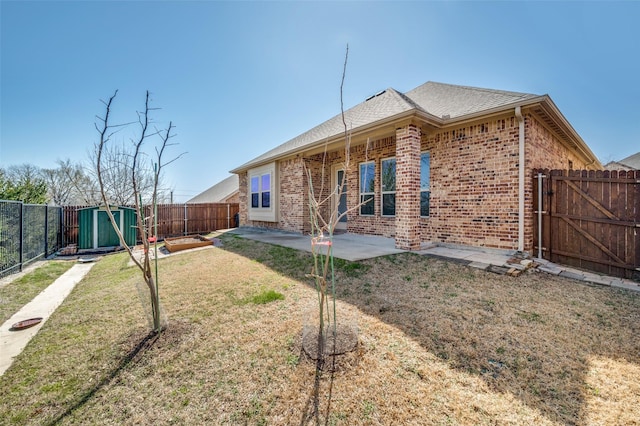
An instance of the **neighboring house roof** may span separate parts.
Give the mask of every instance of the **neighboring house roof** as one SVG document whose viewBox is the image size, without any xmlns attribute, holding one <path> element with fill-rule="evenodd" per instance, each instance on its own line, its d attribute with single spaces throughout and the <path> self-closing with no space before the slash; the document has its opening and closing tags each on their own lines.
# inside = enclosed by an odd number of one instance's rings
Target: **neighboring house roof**
<svg viewBox="0 0 640 426">
<path fill-rule="evenodd" d="M 239 176 L 235 174 L 228 177 L 206 190 L 187 201 L 186 204 L 203 203 L 211 203 L 222 202 L 227 199 L 235 193 L 239 191 Z"/>
<path fill-rule="evenodd" d="M 611 161 L 605 165 L 605 169 L 610 170 L 625 169 L 640 170 L 640 152 L 637 153 L 618 161 Z"/>
<path fill-rule="evenodd" d="M 548 96 L 462 86 L 433 82 L 428 82 L 404 94 L 392 88 L 386 89 L 344 112 L 344 120 L 350 133 L 369 129 L 408 116 L 417 115 L 423 120 L 435 126 L 440 127 L 484 115 L 507 110 L 520 106 L 539 104 L 544 105 L 536 111 L 544 117 L 545 123 L 564 135 L 563 139 L 575 148 L 579 149 L 596 164 L 597 159 L 553 103 Z M 341 113 L 325 122 L 261 155 L 230 172 L 237 173 L 261 165 L 279 158 L 317 147 L 334 139 L 343 137 L 345 129 Z"/>
</svg>

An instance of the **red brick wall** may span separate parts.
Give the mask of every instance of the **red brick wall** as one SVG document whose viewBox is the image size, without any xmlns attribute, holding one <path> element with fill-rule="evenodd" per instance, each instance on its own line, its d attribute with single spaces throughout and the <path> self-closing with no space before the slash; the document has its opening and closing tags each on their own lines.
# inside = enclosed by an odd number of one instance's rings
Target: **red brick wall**
<svg viewBox="0 0 640 426">
<path fill-rule="evenodd" d="M 347 183 L 348 187 L 347 202 L 349 208 L 359 204 L 359 173 L 360 163 L 368 161 L 375 161 L 375 187 L 374 216 L 361 216 L 359 207 L 349 212 L 347 222 L 347 232 L 369 235 L 379 235 L 387 237 L 396 237 L 395 217 L 381 217 L 380 168 L 382 159 L 396 156 L 395 137 L 388 137 L 352 147 L 350 157 L 350 169 L 347 173 Z"/>
<path fill-rule="evenodd" d="M 514 116 L 502 119 L 475 123 L 464 127 L 430 133 L 423 137 L 421 150 L 430 152 L 431 162 L 431 194 L 430 217 L 421 219 L 421 233 L 423 241 L 439 242 L 516 250 L 518 233 L 518 125 Z"/>
<path fill-rule="evenodd" d="M 306 180 L 304 172 L 304 165 L 302 159 L 297 158 L 279 162 L 279 179 L 280 183 L 279 200 L 279 228 L 288 231 L 299 232 L 303 232 L 303 224 L 308 217 L 308 206 L 306 198 Z"/>
<path fill-rule="evenodd" d="M 306 216 L 304 222 L 304 232 L 309 233 L 312 231 L 310 223 L 309 198 L 309 184 L 313 184 L 313 196 L 318 204 L 318 211 L 325 221 L 328 221 L 331 213 L 331 199 L 328 198 L 333 189 L 331 186 L 332 182 L 331 177 L 331 165 L 343 161 L 339 151 L 334 151 L 315 155 L 305 158 L 305 173 L 310 173 L 305 175 L 305 190 Z M 322 227 L 321 221 L 319 221 L 318 226 Z"/>
<path fill-rule="evenodd" d="M 244 172 L 239 174 L 239 196 L 238 194 L 239 202 L 239 226 L 250 226 L 248 223 L 248 172 Z"/>
<path fill-rule="evenodd" d="M 279 177 L 279 203 L 278 205 L 279 213 L 277 222 L 255 221 L 248 220 L 248 186 L 247 173 L 244 173 L 239 176 L 240 222 L 241 226 L 248 226 L 264 228 L 278 229 L 295 232 L 303 232 L 303 226 L 305 219 L 308 223 L 308 206 L 306 203 L 306 182 L 304 171 L 303 161 L 298 158 L 282 161 L 277 164 Z"/>
<path fill-rule="evenodd" d="M 412 125 L 396 130 L 396 223 L 396 247 L 407 250 L 420 250 L 421 238 L 419 227 L 420 209 L 420 181 L 421 131 L 419 127 Z"/>
<path fill-rule="evenodd" d="M 460 127 L 430 132 L 420 136 L 420 151 L 413 148 L 406 158 L 407 162 L 401 163 L 400 158 L 404 148 L 396 149 L 396 135 L 352 147 L 350 153 L 350 168 L 347 172 L 347 201 L 349 208 L 359 204 L 359 164 L 366 161 L 374 161 L 376 166 L 374 216 L 361 216 L 357 208 L 348 213 L 348 232 L 393 237 L 399 240 L 400 244 L 416 249 L 416 241 L 445 243 L 516 250 L 518 246 L 518 196 L 519 132 L 517 118 L 513 115 L 496 119 L 480 121 Z M 279 222 L 247 222 L 247 173 L 240 175 L 240 217 L 242 225 L 266 227 L 306 233 L 310 232 L 308 201 L 308 182 L 304 167 L 310 169 L 316 197 L 325 198 L 331 190 L 331 165 L 344 163 L 344 150 L 339 150 L 328 153 L 280 162 Z M 582 168 L 586 165 L 560 143 L 558 139 L 532 115 L 525 114 L 526 153 L 525 158 L 525 251 L 533 252 L 534 216 L 532 202 L 532 168 L 566 168 L 570 159 L 575 169 Z M 415 205 L 407 206 L 405 200 L 413 199 L 413 194 L 396 194 L 396 217 L 381 217 L 380 175 L 381 159 L 396 157 L 398 177 L 402 170 L 417 162 L 418 172 L 398 185 L 399 191 L 415 189 Z M 431 194 L 430 217 L 415 219 L 419 212 L 419 152 L 429 151 L 431 160 Z M 328 202 L 321 210 L 323 215 L 328 216 L 330 205 Z M 409 127 L 409 137 L 415 137 L 419 129 Z M 402 219 L 409 225 L 401 230 L 396 223 Z M 405 136 L 400 130 L 397 138 Z"/>
</svg>

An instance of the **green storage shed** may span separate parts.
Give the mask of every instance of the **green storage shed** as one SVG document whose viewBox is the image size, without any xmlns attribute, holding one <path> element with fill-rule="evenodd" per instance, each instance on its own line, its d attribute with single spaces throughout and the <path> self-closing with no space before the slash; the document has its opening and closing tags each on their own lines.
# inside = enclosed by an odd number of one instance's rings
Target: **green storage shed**
<svg viewBox="0 0 640 426">
<path fill-rule="evenodd" d="M 108 215 L 106 206 L 97 206 L 80 209 L 78 211 L 78 224 L 79 228 L 78 237 L 78 249 L 96 249 L 102 247 L 111 247 L 120 245 L 119 239 L 112 225 Z M 133 208 L 121 206 L 110 206 L 109 208 L 113 215 L 117 226 L 123 233 L 126 243 L 131 246 L 135 245 L 137 240 L 136 217 L 136 212 Z"/>
</svg>

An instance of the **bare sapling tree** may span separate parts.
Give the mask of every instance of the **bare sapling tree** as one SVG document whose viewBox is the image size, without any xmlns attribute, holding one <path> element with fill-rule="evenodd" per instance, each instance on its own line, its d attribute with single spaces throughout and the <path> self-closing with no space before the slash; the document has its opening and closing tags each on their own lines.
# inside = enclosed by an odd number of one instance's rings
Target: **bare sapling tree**
<svg viewBox="0 0 640 426">
<path fill-rule="evenodd" d="M 110 208 L 111 200 L 108 195 L 104 177 L 106 172 L 103 168 L 104 158 L 109 143 L 116 132 L 133 123 L 119 124 L 113 124 L 109 122 L 113 102 L 118 92 L 117 89 L 107 102 L 102 101 L 106 108 L 104 117 L 96 117 L 101 124 L 96 123 L 95 127 L 99 134 L 99 141 L 95 147 L 95 163 L 96 173 L 102 200 L 106 208 L 106 212 L 112 224 L 122 246 L 128 253 L 134 264 L 140 269 L 150 297 L 152 326 L 154 332 L 159 333 L 166 327 L 162 315 L 159 296 L 157 268 L 157 238 L 150 238 L 151 224 L 155 220 L 159 178 L 162 168 L 181 157 L 182 153 L 170 161 L 162 163 L 166 148 L 174 144 L 169 143 L 174 127 L 171 121 L 166 129 L 159 130 L 151 127 L 150 111 L 155 110 L 150 107 L 150 93 L 146 91 L 145 107 L 143 112 L 138 112 L 139 135 L 132 143 L 132 152 L 125 155 L 119 155 L 119 159 L 127 159 L 128 180 L 136 212 L 136 227 L 143 246 L 143 255 L 139 258 L 134 253 L 133 248 L 126 242 L 123 232 L 118 227 Z M 152 137 L 156 137 L 159 141 L 155 146 L 155 158 L 153 163 L 151 200 L 151 204 L 154 208 L 151 216 L 145 217 L 142 199 L 143 181 L 140 177 L 146 173 L 144 161 L 147 157 L 143 149 L 144 144 Z M 152 267 L 150 252 L 150 239 L 154 244 L 155 255 L 154 259 L 155 271 Z M 154 229 L 153 236 L 157 235 Z"/>
<path fill-rule="evenodd" d="M 339 222 L 347 215 L 360 207 L 364 203 L 360 202 L 344 211 L 340 211 L 339 201 L 347 190 L 346 180 L 351 168 L 350 154 L 351 150 L 351 134 L 345 118 L 343 99 L 343 90 L 348 58 L 348 45 L 347 45 L 340 89 L 341 109 L 341 115 L 344 132 L 345 149 L 344 162 L 340 165 L 344 172 L 341 180 L 334 188 L 325 189 L 327 152 L 328 148 L 326 144 L 322 162 L 320 178 L 320 187 L 318 193 L 315 189 L 311 168 L 305 167 L 309 191 L 309 209 L 311 229 L 311 240 L 313 263 L 312 271 L 309 275 L 314 281 L 318 297 L 318 317 L 317 354 L 317 369 L 322 369 L 328 351 L 333 355 L 339 352 L 336 347 L 338 339 L 338 327 L 336 307 L 336 290 L 333 249 L 333 236 Z M 348 346 L 350 341 L 355 345 L 357 337 L 352 336 L 341 343 Z M 327 343 L 331 344 L 331 348 L 327 348 Z"/>
<path fill-rule="evenodd" d="M 99 192 L 97 186 L 85 171 L 83 166 L 79 163 L 72 163 L 70 159 L 57 161 L 57 168 L 51 169 L 43 169 L 40 174 L 47 184 L 48 194 L 50 201 L 57 205 L 64 206 L 78 204 L 90 205 L 100 202 Z"/>
<path fill-rule="evenodd" d="M 131 160 L 134 155 L 134 145 L 121 140 L 117 143 L 112 143 L 105 145 L 101 157 L 101 178 L 96 175 L 97 152 L 90 153 L 89 158 L 94 167 L 92 178 L 98 188 L 98 180 L 102 180 L 104 190 L 111 203 L 119 205 L 134 205 L 137 198 L 142 197 L 144 204 L 151 204 L 156 178 L 158 181 L 157 186 L 158 190 L 157 197 L 164 198 L 159 192 L 162 185 L 162 175 L 155 176 L 152 164 L 141 162 L 141 168 L 136 172 L 138 192 L 137 196 L 133 192 L 131 181 Z"/>
</svg>

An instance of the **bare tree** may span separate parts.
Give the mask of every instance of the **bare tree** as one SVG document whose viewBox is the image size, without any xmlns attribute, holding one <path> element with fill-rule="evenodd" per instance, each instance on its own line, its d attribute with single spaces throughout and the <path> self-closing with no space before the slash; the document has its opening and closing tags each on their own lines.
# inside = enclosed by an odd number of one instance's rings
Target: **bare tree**
<svg viewBox="0 0 640 426">
<path fill-rule="evenodd" d="M 351 170 L 350 154 L 351 150 L 351 134 L 345 118 L 343 102 L 343 89 L 348 57 L 348 45 L 347 45 L 340 89 L 341 109 L 341 115 L 344 132 L 345 151 L 344 160 L 341 167 L 344 171 L 342 182 L 338 182 L 334 189 L 324 188 L 326 169 L 327 145 L 323 157 L 319 191 L 315 189 L 312 177 L 313 172 L 306 167 L 306 172 L 309 190 L 309 203 L 311 227 L 311 237 L 312 253 L 314 261 L 312 272 L 309 276 L 314 279 L 316 290 L 318 294 L 318 317 L 319 323 L 317 339 L 317 351 L 318 369 L 322 369 L 327 349 L 332 354 L 336 353 L 336 344 L 338 328 L 336 309 L 336 299 L 333 254 L 333 237 L 336 227 L 342 218 L 367 203 L 362 201 L 342 212 L 339 211 L 339 203 L 334 201 L 339 199 L 346 194 L 347 188 L 345 181 Z M 333 348 L 327 347 L 329 343 L 333 343 Z"/>
<path fill-rule="evenodd" d="M 64 205 L 95 204 L 100 203 L 100 194 L 96 184 L 85 171 L 82 165 L 72 163 L 70 159 L 56 161 L 58 166 L 56 169 L 41 169 L 41 175 L 47 185 L 48 195 L 50 201 L 57 205 L 64 206 Z"/>
<path fill-rule="evenodd" d="M 172 145 L 169 141 L 174 126 L 171 121 L 166 129 L 160 130 L 151 128 L 150 109 L 150 93 L 146 92 L 145 106 L 144 111 L 138 113 L 139 137 L 132 141 L 132 150 L 126 153 L 108 148 L 114 134 L 129 124 L 115 125 L 110 124 L 111 107 L 118 91 L 113 94 L 104 104 L 106 108 L 104 117 L 96 117 L 101 124 L 96 123 L 96 129 L 99 133 L 99 141 L 95 147 L 95 172 L 104 204 L 108 206 L 114 200 L 109 197 L 107 181 L 112 166 L 116 168 L 120 167 L 120 172 L 127 171 L 126 175 L 119 175 L 126 178 L 127 187 L 123 188 L 130 196 L 137 213 L 136 226 L 143 245 L 143 254 L 140 259 L 135 256 L 132 248 L 127 244 L 121 230 L 114 226 L 115 231 L 119 238 L 121 245 L 126 249 L 135 265 L 140 269 L 150 297 L 152 322 L 153 331 L 157 333 L 167 326 L 162 322 L 158 287 L 157 262 L 155 266 L 155 275 L 151 265 L 149 233 L 149 221 L 153 220 L 155 213 L 150 217 L 145 218 L 143 210 L 143 191 L 150 190 L 150 204 L 156 207 L 159 179 L 163 167 L 181 157 L 182 153 L 168 162 L 163 162 L 163 156 L 166 148 Z M 150 159 L 143 150 L 143 146 L 151 137 L 156 137 L 158 141 L 155 147 L 155 157 L 152 165 Z M 149 169 L 153 169 L 151 188 L 148 181 L 141 177 L 149 174 Z M 116 223 L 110 208 L 105 208 L 111 222 Z M 115 165 L 111 162 L 106 162 L 105 158 L 115 161 Z"/>
<path fill-rule="evenodd" d="M 120 144 L 113 143 L 105 144 L 100 154 L 101 176 L 94 174 L 93 179 L 97 182 L 96 186 L 101 187 L 111 204 L 133 206 L 142 197 L 142 204 L 150 204 L 155 197 L 164 200 L 168 198 L 162 189 L 163 172 L 156 173 L 153 167 L 153 162 L 146 152 L 136 152 L 137 145 L 136 141 L 125 142 L 121 140 Z M 93 171 L 97 170 L 98 152 L 94 151 L 90 156 L 90 160 L 94 166 Z M 136 178 L 137 193 L 133 193 L 133 186 L 131 180 L 132 175 Z M 136 162 L 137 170 L 133 170 L 133 157 L 137 157 Z M 150 137 L 155 135 L 150 134 L 144 137 Z"/>
</svg>

